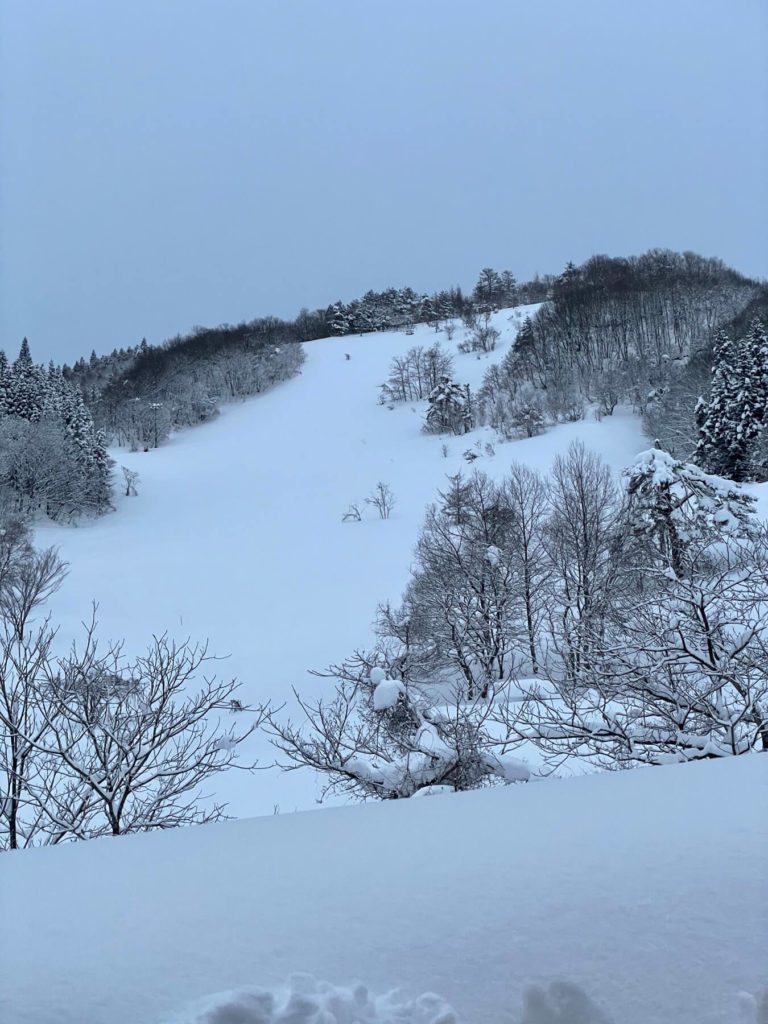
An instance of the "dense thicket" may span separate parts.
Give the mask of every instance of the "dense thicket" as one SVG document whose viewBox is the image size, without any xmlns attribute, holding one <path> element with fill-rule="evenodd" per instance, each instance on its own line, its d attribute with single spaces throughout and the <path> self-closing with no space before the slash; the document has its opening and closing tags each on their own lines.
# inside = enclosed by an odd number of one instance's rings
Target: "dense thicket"
<svg viewBox="0 0 768 1024">
<path fill-rule="evenodd" d="M 457 475 L 427 514 L 402 604 L 379 608 L 376 647 L 356 653 L 324 674 L 336 684 L 328 697 L 299 700 L 307 723 L 286 722 L 278 711 L 268 716 L 270 733 L 289 766 L 308 765 L 324 773 L 329 785 L 364 797 L 397 798 L 434 785 L 463 790 L 500 781 L 525 781 L 529 771 L 512 755 L 535 746 L 549 771 L 570 755 L 610 768 L 727 756 L 768 747 L 768 535 L 754 514 L 754 500 L 733 484 L 655 448 L 641 454 L 619 485 L 605 465 L 580 445 L 557 458 L 548 479 L 516 464 L 500 483 L 476 473 L 467 479 Z"/>
<path fill-rule="evenodd" d="M 713 336 L 718 329 L 730 323 L 761 296 L 761 286 L 725 266 L 720 260 L 704 258 L 695 254 L 653 250 L 641 256 L 626 258 L 593 257 L 578 268 L 570 263 L 552 285 L 551 298 L 523 328 L 511 353 L 489 373 L 479 397 L 484 419 L 507 433 L 520 413 L 521 405 L 553 420 L 579 418 L 586 402 L 609 415 L 618 402 L 629 401 L 648 418 L 649 429 L 671 450 L 683 457 L 690 457 L 696 445 L 697 427 L 693 410 L 707 384 Z"/>
<path fill-rule="evenodd" d="M 768 474 L 768 449 L 766 445 L 765 428 L 768 423 L 768 336 L 761 320 L 755 318 L 744 336 L 733 338 L 725 331 L 717 332 L 713 347 L 713 362 L 708 400 L 701 398 L 697 404 L 696 412 L 699 435 L 695 456 L 697 462 L 712 471 L 736 480 L 763 480 Z"/>
<path fill-rule="evenodd" d="M 160 346 L 150 346 L 144 341 L 136 349 L 100 359 L 93 355 L 87 365 L 83 359 L 71 369 L 65 368 L 65 374 L 79 385 L 86 397 L 95 420 L 114 444 L 146 449 L 156 447 L 167 438 L 171 430 L 204 422 L 215 416 L 221 404 L 256 394 L 297 373 L 303 359 L 301 347 L 292 342 L 291 333 L 280 320 L 264 320 L 234 327 L 224 326 L 213 329 L 198 329 L 188 336 L 175 338 Z"/>
<path fill-rule="evenodd" d="M 41 512 L 55 519 L 65 519 L 84 513 L 99 514 L 110 507 L 110 466 L 104 433 L 96 428 L 78 388 L 64 378 L 62 372 L 51 364 L 47 369 L 33 363 L 28 344 L 24 338 L 18 358 L 11 364 L 0 352 L 0 514 L 26 516 Z"/>
</svg>

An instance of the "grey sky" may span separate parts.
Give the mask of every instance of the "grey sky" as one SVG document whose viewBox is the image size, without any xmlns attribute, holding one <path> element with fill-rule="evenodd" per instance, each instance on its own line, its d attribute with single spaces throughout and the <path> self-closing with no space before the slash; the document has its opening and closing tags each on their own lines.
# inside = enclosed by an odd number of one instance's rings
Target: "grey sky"
<svg viewBox="0 0 768 1024">
<path fill-rule="evenodd" d="M 36 359 L 69 360 L 147 339 L 153 343 L 198 324 L 233 322 L 271 313 L 282 317 L 395 284 L 426 291 L 456 283 L 471 288 L 482 265 L 512 270 L 520 280 L 600 252 L 622 256 L 659 246 L 717 255 L 746 273 L 768 275 L 768 7 L 763 0 L 546 0 L 432 0 L 130 0 L 0 0 L 2 123 L 0 139 L 0 345 L 13 354 L 26 333 Z"/>
</svg>

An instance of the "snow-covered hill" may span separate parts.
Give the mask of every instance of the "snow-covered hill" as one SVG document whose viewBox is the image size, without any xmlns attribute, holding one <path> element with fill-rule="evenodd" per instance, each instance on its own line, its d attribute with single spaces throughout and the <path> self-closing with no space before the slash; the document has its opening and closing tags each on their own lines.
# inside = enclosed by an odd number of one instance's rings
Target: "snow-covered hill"
<svg viewBox="0 0 768 1024">
<path fill-rule="evenodd" d="M 319 1017 L 308 1011 L 277 1017 L 246 1012 L 247 1000 L 231 994 L 208 1000 L 209 1014 L 184 1011 L 203 996 L 245 986 L 276 987 L 301 970 L 339 985 L 363 981 L 377 994 L 400 985 L 413 995 L 432 989 L 452 1004 L 464 1024 L 518 1024 L 523 989 L 564 979 L 581 987 L 615 1024 L 735 1024 L 766 978 L 768 882 L 768 758 L 757 754 L 731 760 L 655 768 L 357 807 L 338 808 L 2 855 L 0 870 L 0 1019 L 6 1024 L 265 1024 L 351 1024 L 355 1019 L 448 1024 L 448 1017 L 396 1015 Z M 605 1018 L 575 1014 L 530 1017 L 525 1024 L 604 1024 Z"/>
<path fill-rule="evenodd" d="M 546 470 L 574 438 L 580 438 L 619 471 L 646 445 L 637 419 L 619 411 L 599 424 L 594 418 L 556 428 L 539 437 L 495 446 L 495 456 L 484 454 L 484 441 L 495 441 L 492 430 L 476 430 L 464 437 L 428 436 L 421 432 L 426 402 L 389 408 L 378 404 L 378 387 L 387 377 L 392 357 L 438 340 L 455 355 L 457 380 L 478 387 L 489 364 L 502 358 L 530 306 L 495 315 L 502 336 L 495 352 L 481 358 L 455 353 L 464 331 L 459 325 L 452 343 L 423 324 L 411 337 L 401 332 L 329 339 L 305 345 L 307 360 L 300 376 L 253 400 L 227 408 L 215 423 L 179 434 L 165 447 L 146 453 L 114 452 L 118 462 L 140 472 L 139 497 L 119 498 L 116 513 L 76 528 L 51 526 L 38 530 L 38 544 L 57 544 L 71 571 L 52 608 L 63 642 L 76 635 L 94 600 L 98 601 L 101 636 L 126 639 L 127 652 L 140 652 L 153 632 L 210 641 L 211 651 L 224 657 L 220 672 L 242 679 L 246 701 L 290 699 L 292 687 L 315 694 L 323 683 L 306 673 L 341 659 L 371 640 L 371 625 L 378 602 L 398 599 L 407 580 L 411 556 L 426 506 L 446 484 L 446 475 L 470 468 L 462 455 L 469 447 L 480 453 L 474 467 L 502 476 L 512 459 Z M 217 793 L 237 816 L 312 806 L 316 796 L 314 779 L 301 772 L 283 776 L 271 770 L 252 776 L 231 772 L 217 781 Z M 380 480 L 390 484 L 397 503 L 390 519 L 382 522 L 370 508 L 361 523 L 341 522 L 350 502 L 362 503 Z M 262 765 L 270 762 L 275 751 L 260 740 L 254 743 Z"/>
<path fill-rule="evenodd" d="M 0 874 L 0 1021 L 9 1024 L 452 1024 L 724 1024 L 759 1020 L 754 997 L 767 980 L 768 759 L 758 754 L 731 760 L 530 783 L 513 787 L 303 813 L 4 854 Z M 491 433 L 480 430 L 462 438 L 422 435 L 423 406 L 381 407 L 376 397 L 393 355 L 436 338 L 424 327 L 412 336 L 393 334 L 313 342 L 301 376 L 148 454 L 118 453 L 119 461 L 140 473 L 139 497 L 119 498 L 116 513 L 78 528 L 41 527 L 37 542 L 59 545 L 72 570 L 51 610 L 66 644 L 98 599 L 102 635 L 125 638 L 128 653 L 139 652 L 152 632 L 210 640 L 212 651 L 232 656 L 219 667 L 242 678 L 246 700 L 288 699 L 292 687 L 316 693 L 324 683 L 306 673 L 369 643 L 376 603 L 399 598 L 425 506 L 472 445 L 480 456 L 473 465 L 500 476 L 513 458 L 543 469 L 577 437 L 620 470 L 647 444 L 629 413 L 559 427 L 537 438 L 484 449 Z M 217 788 L 238 815 L 311 807 L 316 794 L 310 774 L 266 771 L 253 776 L 229 772 Z M 391 519 L 341 523 L 349 502 L 361 502 L 382 479 L 398 499 Z M 504 336 L 491 357 L 457 356 L 457 378 L 477 387 L 487 365 L 510 345 L 518 320 L 508 310 L 496 318 Z M 440 999 L 384 996 L 394 986 L 412 995 L 434 990 L 455 1008 L 453 1017 Z M 524 990 L 560 982 L 579 987 L 530 996 L 523 1012 Z M 283 990 L 296 971 L 327 980 L 333 987 L 319 987 L 307 975 Z M 259 741 L 257 753 L 268 762 L 271 749 Z"/>
</svg>

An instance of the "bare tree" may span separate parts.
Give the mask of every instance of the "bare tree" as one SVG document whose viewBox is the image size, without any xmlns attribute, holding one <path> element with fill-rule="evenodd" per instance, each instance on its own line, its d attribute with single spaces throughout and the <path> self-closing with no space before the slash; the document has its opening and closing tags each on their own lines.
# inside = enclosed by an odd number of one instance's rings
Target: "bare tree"
<svg viewBox="0 0 768 1024">
<path fill-rule="evenodd" d="M 768 751 L 768 541 L 764 533 L 758 540 L 723 539 L 715 564 L 699 557 L 695 572 L 682 578 L 661 567 L 646 567 L 643 592 L 618 621 L 610 621 L 602 635 L 595 635 L 588 670 L 582 674 L 580 687 L 570 685 L 531 687 L 522 712 L 517 734 L 533 740 L 551 755 L 578 754 L 606 767 L 627 767 L 642 763 L 656 764 L 742 754 L 756 748 Z"/>
<path fill-rule="evenodd" d="M 387 382 L 380 386 L 380 404 L 420 400 L 427 397 L 443 376 L 450 376 L 453 370 L 453 359 L 436 343 L 428 348 L 417 346 L 410 349 L 405 357 L 394 357 Z"/>
<path fill-rule="evenodd" d="M 522 593 L 525 616 L 525 625 L 532 672 L 538 674 L 540 657 L 538 649 L 542 623 L 544 619 L 547 587 L 552 570 L 547 558 L 543 538 L 549 508 L 546 483 L 538 473 L 519 463 L 512 463 L 508 473 L 501 485 L 505 503 L 513 516 L 509 538 L 510 561 L 517 574 L 518 585 Z"/>
<path fill-rule="evenodd" d="M 492 324 L 490 311 L 486 310 L 480 318 L 475 319 L 471 329 L 464 341 L 459 344 L 459 351 L 465 353 L 475 351 L 480 351 L 488 353 L 494 350 L 501 335 L 500 331 Z"/>
<path fill-rule="evenodd" d="M 617 487 L 607 466 L 580 443 L 572 443 L 565 457 L 559 456 L 555 460 L 549 487 L 550 515 L 542 538 L 550 565 L 549 636 L 566 677 L 574 682 L 589 664 L 591 649 L 600 633 L 612 586 L 614 565 L 610 553 L 615 540 L 620 506 Z"/>
<path fill-rule="evenodd" d="M 365 499 L 366 504 L 372 505 L 378 511 L 380 519 L 389 519 L 395 504 L 395 497 L 389 485 L 379 480 L 375 489 L 369 497 Z"/>
<path fill-rule="evenodd" d="M 212 660 L 205 645 L 177 644 L 166 636 L 154 637 L 145 655 L 126 663 L 120 645 L 110 644 L 104 652 L 99 651 L 93 619 L 81 648 L 74 647 L 66 658 L 44 665 L 44 678 L 35 686 L 34 701 L 48 728 L 45 739 L 34 744 L 42 755 L 57 760 L 60 769 L 56 787 L 44 792 L 45 810 L 63 836 L 90 838 L 105 834 L 116 835 L 218 820 L 224 816 L 222 805 L 204 806 L 201 786 L 227 767 L 254 770 L 255 764 L 238 762 L 238 747 L 260 725 L 261 711 L 257 710 L 256 719 L 242 728 L 222 724 L 221 715 L 236 712 L 238 683 L 205 676 L 197 692 L 189 690 L 196 676 Z"/>
<path fill-rule="evenodd" d="M 517 654 L 525 648 L 522 602 L 511 547 L 512 510 L 506 505 L 504 491 L 483 474 L 475 472 L 466 482 L 460 475 L 450 478 L 451 488 L 441 495 L 441 506 L 428 509 L 424 528 L 417 544 L 415 563 L 398 621 L 409 623 L 412 642 L 420 644 L 422 655 L 433 671 L 454 673 L 461 679 L 471 700 L 477 693 L 484 695 L 500 681 L 508 680 Z"/>
<path fill-rule="evenodd" d="M 238 762 L 239 745 L 260 725 L 264 710 L 245 708 L 236 698 L 238 683 L 205 676 L 197 692 L 192 691 L 194 680 L 213 661 L 205 645 L 177 644 L 166 636 L 154 637 L 146 654 L 128 661 L 117 643 L 100 651 L 95 632 L 95 611 L 81 647 L 74 646 L 65 658 L 56 657 L 53 647 L 55 632 L 47 618 L 35 617 L 39 609 L 60 584 L 66 569 L 54 551 L 36 552 L 24 544 L 14 556 L 0 545 L 0 850 L 217 820 L 223 816 L 222 805 L 207 806 L 202 787 L 215 775 L 230 767 L 252 770 L 256 765 Z M 252 721 L 241 728 L 228 718 L 237 712 L 254 712 Z"/>
<path fill-rule="evenodd" d="M 66 568 L 53 549 L 37 553 L 29 546 L 23 533 L 6 534 L 0 547 L 2 562 L 0 569 L 0 849 L 25 847 L 41 840 L 46 832 L 47 818 L 40 802 L 40 792 L 56 784 L 57 766 L 39 755 L 38 744 L 46 742 L 50 729 L 48 717 L 41 715 L 35 699 L 35 686 L 51 657 L 51 648 L 55 634 L 47 619 L 34 623 L 32 615 L 59 587 L 66 573 Z"/>
</svg>

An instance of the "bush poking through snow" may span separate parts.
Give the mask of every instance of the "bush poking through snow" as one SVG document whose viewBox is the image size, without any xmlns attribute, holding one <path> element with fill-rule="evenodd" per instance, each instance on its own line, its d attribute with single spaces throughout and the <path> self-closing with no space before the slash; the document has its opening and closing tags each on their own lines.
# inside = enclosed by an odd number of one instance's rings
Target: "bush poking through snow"
<svg viewBox="0 0 768 1024">
<path fill-rule="evenodd" d="M 389 519 L 393 508 L 395 504 L 395 497 L 389 485 L 381 481 L 379 481 L 370 496 L 365 499 L 366 503 L 374 507 L 378 512 L 380 519 Z"/>
<path fill-rule="evenodd" d="M 362 518 L 361 511 L 358 505 L 354 503 L 352 503 L 342 518 L 343 522 L 353 521 L 354 522 L 360 522 Z"/>
</svg>

